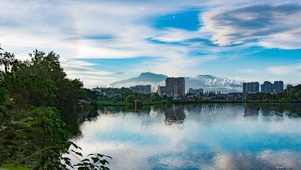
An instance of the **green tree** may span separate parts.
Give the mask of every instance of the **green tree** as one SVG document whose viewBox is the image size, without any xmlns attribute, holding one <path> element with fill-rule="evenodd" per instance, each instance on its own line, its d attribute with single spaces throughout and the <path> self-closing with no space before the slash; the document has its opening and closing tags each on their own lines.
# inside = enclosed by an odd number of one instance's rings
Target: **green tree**
<svg viewBox="0 0 301 170">
<path fill-rule="evenodd" d="M 292 99 L 296 99 L 296 92 L 295 88 L 291 88 L 289 91 L 289 98 Z"/>
<path fill-rule="evenodd" d="M 36 50 L 30 56 L 30 60 L 24 61 L 23 62 L 16 60 L 14 54 L 5 51 L 0 47 L 0 70 L 0 164 L 6 164 L 8 168 L 13 164 L 19 164 L 24 167 L 28 167 L 32 169 L 64 169 L 68 166 L 72 167 L 68 158 L 63 158 L 61 154 L 67 153 L 70 146 L 78 147 L 68 140 L 72 136 L 67 129 L 66 125 L 62 118 L 65 114 L 77 120 L 76 108 L 78 107 L 78 99 L 87 96 L 83 88 L 83 83 L 78 79 L 68 79 L 59 62 L 59 56 L 53 52 L 47 54 L 43 52 Z M 84 165 L 77 165 L 80 169 L 90 165 L 102 169 L 107 162 L 103 160 L 104 155 L 96 154 L 92 158 L 101 160 L 101 162 L 88 162 L 82 161 Z M 81 155 L 79 151 L 74 151 L 75 154 Z"/>
<path fill-rule="evenodd" d="M 10 72 L 14 64 L 18 63 L 19 62 L 15 59 L 15 55 L 11 53 L 7 52 L 1 52 L 0 55 L 0 65 L 3 65 L 4 67 L 4 72 L 6 73 Z M 1 48 L 0 50 L 2 50 Z"/>
<path fill-rule="evenodd" d="M 0 103 L 2 103 L 8 100 L 9 95 L 9 91 L 6 89 L 2 87 L 0 87 Z"/>
<path fill-rule="evenodd" d="M 301 101 L 301 91 L 296 92 L 296 96 L 295 94 L 297 100 L 300 101 Z"/>
<path fill-rule="evenodd" d="M 128 95 L 126 98 L 126 102 L 129 103 L 133 103 L 135 99 L 135 96 L 133 95 Z"/>
</svg>

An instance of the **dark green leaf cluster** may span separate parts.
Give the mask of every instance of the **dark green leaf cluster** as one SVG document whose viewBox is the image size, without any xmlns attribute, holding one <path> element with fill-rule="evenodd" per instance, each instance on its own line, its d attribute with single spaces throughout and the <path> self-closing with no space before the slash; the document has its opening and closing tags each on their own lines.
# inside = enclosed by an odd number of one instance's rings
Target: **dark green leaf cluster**
<svg viewBox="0 0 301 170">
<path fill-rule="evenodd" d="M 73 166 L 77 166 L 78 168 L 78 170 L 109 170 L 105 165 L 110 163 L 105 159 L 102 158 L 104 157 L 112 159 L 110 156 L 108 156 L 101 154 L 89 154 L 87 158 L 82 160 L 81 161 L 81 162 Z"/>
</svg>

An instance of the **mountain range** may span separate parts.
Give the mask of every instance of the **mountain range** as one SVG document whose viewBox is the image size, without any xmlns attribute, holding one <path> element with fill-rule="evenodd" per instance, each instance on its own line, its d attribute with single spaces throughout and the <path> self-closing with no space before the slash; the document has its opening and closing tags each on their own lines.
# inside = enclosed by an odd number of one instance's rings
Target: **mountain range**
<svg viewBox="0 0 301 170">
<path fill-rule="evenodd" d="M 239 81 L 235 79 L 218 77 L 211 75 L 200 75 L 196 77 L 184 77 L 185 79 L 185 87 L 187 92 L 189 88 L 197 89 L 201 88 L 205 91 L 221 91 L 222 93 L 235 92 L 242 92 L 242 81 Z M 138 77 L 134 77 L 129 79 L 119 81 L 111 83 L 110 86 L 113 87 L 129 87 L 137 85 L 151 85 L 152 87 L 152 91 L 156 90 L 158 85 L 163 86 L 165 86 L 165 79 L 169 76 L 167 76 L 163 74 L 157 74 L 149 72 L 143 72 L 145 73 L 141 73 Z"/>
</svg>

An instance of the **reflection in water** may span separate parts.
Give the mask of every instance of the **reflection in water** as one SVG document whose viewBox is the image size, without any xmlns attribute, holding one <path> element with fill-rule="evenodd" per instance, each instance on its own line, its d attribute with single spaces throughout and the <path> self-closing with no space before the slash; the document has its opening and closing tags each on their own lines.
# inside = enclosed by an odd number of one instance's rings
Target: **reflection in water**
<svg viewBox="0 0 301 170">
<path fill-rule="evenodd" d="M 283 115 L 286 107 L 288 109 L 289 104 L 277 103 L 264 103 L 260 104 L 256 103 L 244 103 L 244 116 L 247 117 L 251 117 L 255 119 L 259 117 L 260 112 L 263 117 L 263 120 L 267 121 L 271 121 L 271 119 L 276 119 L 274 120 L 280 121 L 284 120 L 283 117 Z"/>
<path fill-rule="evenodd" d="M 95 121 L 85 122 L 81 127 L 83 137 L 74 139 L 77 144 L 82 147 L 86 153 L 93 153 L 97 152 L 112 156 L 109 167 L 112 169 L 301 169 L 301 139 L 300 118 L 295 115 L 300 115 L 300 106 L 292 106 L 288 104 L 236 104 L 215 104 L 173 105 L 167 108 L 157 107 L 146 107 L 138 111 L 114 107 L 104 107 L 99 110 L 99 115 Z M 296 112 L 291 112 L 293 108 Z"/>
<path fill-rule="evenodd" d="M 186 116 L 184 112 L 184 108 L 183 105 L 173 105 L 170 107 L 165 109 L 165 123 L 168 125 L 175 124 L 173 123 L 179 124 L 183 123 L 184 120 Z"/>
<path fill-rule="evenodd" d="M 259 115 L 260 105 L 256 103 L 244 103 L 244 109 L 245 107 L 244 112 L 244 116 L 246 117 L 250 116 L 254 116 L 254 117 Z"/>
</svg>

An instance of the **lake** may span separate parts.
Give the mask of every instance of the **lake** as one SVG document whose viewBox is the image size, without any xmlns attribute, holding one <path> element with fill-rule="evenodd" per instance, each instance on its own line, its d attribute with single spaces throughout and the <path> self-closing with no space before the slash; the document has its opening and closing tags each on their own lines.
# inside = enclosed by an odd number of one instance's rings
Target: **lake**
<svg viewBox="0 0 301 170">
<path fill-rule="evenodd" d="M 216 104 L 209 103 L 207 104 L 181 105 L 171 105 L 167 107 L 162 107 L 156 106 L 146 107 L 140 110 L 130 110 L 123 107 L 103 107 L 98 110 L 99 115 L 93 119 L 85 122 L 80 127 L 82 135 L 72 140 L 83 148 L 84 154 L 93 153 L 98 153 L 109 155 L 113 158 L 108 166 L 111 170 L 120 169 L 159 169 L 278 169 L 301 169 L 301 132 L 300 105 L 294 104 L 244 104 L 240 103 Z"/>
</svg>

